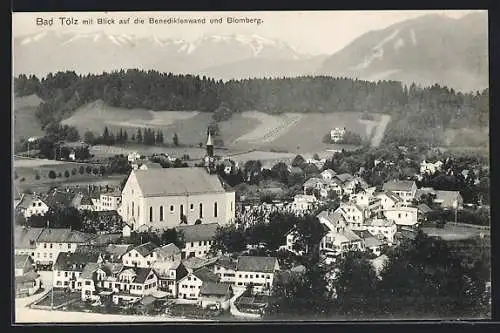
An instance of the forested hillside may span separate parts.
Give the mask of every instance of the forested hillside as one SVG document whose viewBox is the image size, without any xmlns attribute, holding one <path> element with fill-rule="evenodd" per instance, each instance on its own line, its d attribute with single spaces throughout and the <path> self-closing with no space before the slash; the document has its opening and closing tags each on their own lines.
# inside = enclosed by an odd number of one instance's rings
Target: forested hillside
<svg viewBox="0 0 500 333">
<path fill-rule="evenodd" d="M 90 102 L 100 99 L 111 106 L 127 108 L 141 108 L 155 110 L 194 110 L 213 113 L 223 102 L 231 113 L 249 110 L 257 110 L 273 114 L 285 112 L 319 113 L 344 112 L 373 112 L 390 114 L 393 120 L 388 129 L 386 139 L 401 144 L 410 144 L 424 141 L 434 144 L 441 144 L 444 129 L 488 126 L 489 114 L 489 90 L 466 94 L 436 85 L 431 87 L 403 86 L 400 82 L 390 81 L 373 82 L 324 76 L 274 79 L 251 79 L 225 82 L 203 77 L 187 75 L 176 75 L 154 71 L 123 70 L 117 72 L 80 76 L 73 72 L 59 72 L 40 79 L 34 76 L 19 75 L 14 81 L 17 96 L 36 94 L 44 100 L 37 110 L 37 116 L 43 128 L 70 116 L 75 109 Z"/>
</svg>

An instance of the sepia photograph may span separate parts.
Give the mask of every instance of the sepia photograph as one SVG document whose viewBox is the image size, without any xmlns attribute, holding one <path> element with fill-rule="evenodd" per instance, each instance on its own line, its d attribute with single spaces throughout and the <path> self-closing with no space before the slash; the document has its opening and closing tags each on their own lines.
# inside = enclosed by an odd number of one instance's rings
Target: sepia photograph
<svg viewBox="0 0 500 333">
<path fill-rule="evenodd" d="M 116 323 L 120 324 L 326 321 L 330 322 L 383 321 L 471 321 L 491 319 L 491 279 L 488 10 L 388 10 L 384 11 L 12 12 L 12 140 L 13 254 L 11 272 L 13 325 L 75 323 Z"/>
</svg>

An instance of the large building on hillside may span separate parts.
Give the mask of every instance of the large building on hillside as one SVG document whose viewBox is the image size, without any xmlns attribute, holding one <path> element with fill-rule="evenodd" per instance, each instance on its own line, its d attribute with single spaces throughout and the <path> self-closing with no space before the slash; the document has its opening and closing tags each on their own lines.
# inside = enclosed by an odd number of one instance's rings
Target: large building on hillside
<svg viewBox="0 0 500 333">
<path fill-rule="evenodd" d="M 141 226 L 144 226 L 151 230 L 158 230 L 175 227 L 181 224 L 193 225 L 198 221 L 204 224 L 209 223 L 216 223 L 223 225 L 235 222 L 235 192 L 226 192 L 218 176 L 209 173 L 205 168 L 172 168 L 141 170 L 132 171 L 122 192 L 122 204 L 118 211 L 126 223 L 135 230 Z"/>
</svg>

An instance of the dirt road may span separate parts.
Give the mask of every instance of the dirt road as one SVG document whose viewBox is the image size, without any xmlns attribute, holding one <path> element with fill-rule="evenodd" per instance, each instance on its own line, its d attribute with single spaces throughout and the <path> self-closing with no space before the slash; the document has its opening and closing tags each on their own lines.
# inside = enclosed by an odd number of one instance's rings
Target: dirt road
<svg viewBox="0 0 500 333">
<path fill-rule="evenodd" d="M 378 126 L 376 126 L 374 135 L 372 137 L 371 142 L 371 146 L 374 147 L 378 147 L 383 139 L 386 128 L 391 119 L 392 118 L 388 115 L 381 115 L 381 119 Z"/>
</svg>

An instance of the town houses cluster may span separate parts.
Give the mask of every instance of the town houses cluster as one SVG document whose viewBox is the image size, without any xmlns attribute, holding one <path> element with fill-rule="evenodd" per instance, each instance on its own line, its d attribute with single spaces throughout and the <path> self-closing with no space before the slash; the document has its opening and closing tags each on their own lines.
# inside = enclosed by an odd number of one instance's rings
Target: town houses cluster
<svg viewBox="0 0 500 333">
<path fill-rule="evenodd" d="M 63 206 L 99 212 L 112 212 L 120 216 L 124 224 L 120 231 L 123 238 L 130 237 L 133 232 L 147 232 L 160 233 L 168 229 L 175 229 L 183 234 L 183 247 L 171 243 L 161 246 L 149 241 L 136 245 L 116 241 L 111 237 L 67 229 L 46 227 L 40 228 L 15 227 L 15 241 L 16 295 L 33 294 L 40 286 L 40 278 L 36 270 L 48 270 L 52 272 L 52 287 L 66 289 L 80 294 L 82 300 L 119 304 L 135 302 L 147 296 L 178 299 L 197 300 L 201 306 L 215 305 L 228 308 L 230 298 L 238 291 L 250 289 L 255 293 L 270 295 L 280 267 L 277 257 L 215 254 L 210 250 L 219 227 L 239 223 L 243 226 L 266 221 L 270 213 L 278 211 L 302 215 L 314 213 L 325 232 L 317 246 L 321 258 L 328 262 L 333 262 L 348 251 L 369 251 L 378 256 L 384 248 L 397 245 L 402 231 L 416 229 L 424 220 L 430 208 L 425 205 L 415 205 L 415 199 L 426 192 L 435 194 L 435 201 L 445 208 L 460 208 L 464 202 L 458 192 L 418 189 L 414 180 L 390 180 L 379 189 L 370 186 L 361 177 L 328 169 L 322 171 L 318 178 L 309 178 L 303 185 L 303 193 L 296 195 L 293 202 L 278 202 L 258 205 L 236 202 L 235 192 L 227 190 L 215 172 L 212 141 L 208 137 L 206 167 L 171 168 L 137 167 L 132 170 L 122 190 L 115 188 L 90 186 L 80 191 L 66 190 L 55 190 L 46 195 L 33 194 L 22 197 L 16 202 L 16 208 L 26 217 L 46 214 L 52 207 Z M 293 228 L 285 234 L 282 249 L 298 254 L 294 246 L 298 232 Z M 321 204 L 333 198 L 341 200 L 338 208 L 320 210 Z M 434 170 L 425 163 L 423 173 Z"/>
</svg>

